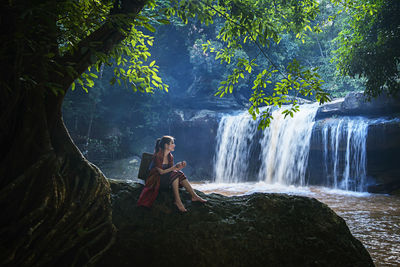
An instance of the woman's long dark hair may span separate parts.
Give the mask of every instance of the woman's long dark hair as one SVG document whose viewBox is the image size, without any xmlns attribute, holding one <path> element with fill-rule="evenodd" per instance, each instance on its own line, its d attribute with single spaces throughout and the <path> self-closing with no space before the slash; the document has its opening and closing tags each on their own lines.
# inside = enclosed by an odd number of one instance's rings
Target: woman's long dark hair
<svg viewBox="0 0 400 267">
<path fill-rule="evenodd" d="M 162 138 L 158 138 L 156 142 L 155 149 L 155 153 L 159 152 L 160 150 L 164 150 L 165 143 L 166 144 L 170 144 L 172 140 L 173 141 L 174 141 L 174 137 L 170 136 L 163 136 Z"/>
</svg>

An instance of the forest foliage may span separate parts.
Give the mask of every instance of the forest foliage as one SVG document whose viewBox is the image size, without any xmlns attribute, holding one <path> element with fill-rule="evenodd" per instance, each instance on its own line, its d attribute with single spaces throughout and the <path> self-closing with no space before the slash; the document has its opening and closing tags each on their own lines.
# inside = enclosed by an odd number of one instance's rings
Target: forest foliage
<svg viewBox="0 0 400 267">
<path fill-rule="evenodd" d="M 144 128 L 149 133 L 160 131 L 159 125 L 169 125 L 170 113 L 174 107 L 202 108 L 208 100 L 220 97 L 232 99 L 252 114 L 260 123 L 260 128 L 266 127 L 272 118 L 270 108 L 285 105 L 284 114 L 291 117 L 299 108 L 298 97 L 325 102 L 329 98 L 345 96 L 348 91 L 364 91 L 371 96 L 376 96 L 383 92 L 395 95 L 398 91 L 399 74 L 399 2 L 392 0 L 319 0 L 281 0 L 271 1 L 249 0 L 199 1 L 186 0 L 180 1 L 160 0 L 144 1 L 84 0 L 66 0 L 62 1 L 10 1 L 2 4 L 5 22 L 17 10 L 21 11 L 16 23 L 19 27 L 1 29 L 2 40 L 0 52 L 3 62 L 11 62 L 10 71 L 1 73 L 1 86 L 4 90 L 43 88 L 50 94 L 66 95 L 63 107 L 64 119 L 72 135 L 82 151 L 113 158 L 134 153 L 135 141 L 147 136 L 141 136 Z"/>
<path fill-rule="evenodd" d="M 100 92 L 88 98 L 76 97 L 73 103 L 89 101 L 100 103 L 102 99 L 109 98 L 111 94 L 118 95 L 115 90 L 109 89 L 109 82 L 116 83 L 123 88 L 131 88 L 135 91 L 150 92 L 160 89 L 166 91 L 171 88 L 169 95 L 157 94 L 153 97 L 122 95 L 131 99 L 130 107 L 134 107 L 144 120 L 134 122 L 140 127 L 150 127 L 165 119 L 154 111 L 157 101 L 164 104 L 174 98 L 181 100 L 184 96 L 199 98 L 206 96 L 233 94 L 236 100 L 246 105 L 254 118 L 260 118 L 260 128 L 267 127 L 271 119 L 271 108 L 285 105 L 284 114 L 291 116 L 299 109 L 298 96 L 324 103 L 332 97 L 344 96 L 348 91 L 364 91 L 372 97 L 386 91 L 395 94 L 398 90 L 398 51 L 396 47 L 399 38 L 398 21 L 394 15 L 399 5 L 394 1 L 349 1 L 345 0 L 319 1 L 172 1 L 150 1 L 133 21 L 129 14 L 112 17 L 113 21 L 124 25 L 127 37 L 108 54 L 96 53 L 96 62 L 76 80 L 83 89 L 94 86 L 93 91 L 103 88 Z M 93 6 L 81 1 L 79 6 L 74 6 L 74 12 L 100 15 L 100 23 L 95 19 L 82 21 L 78 20 L 63 24 L 69 34 L 79 28 L 78 32 L 63 40 L 64 50 L 72 49 L 77 42 L 95 30 L 111 12 L 105 3 L 101 2 L 102 9 L 91 11 Z M 69 117 L 89 116 L 88 121 L 92 121 L 92 110 L 71 111 L 66 104 L 65 110 Z M 110 107 L 102 107 L 105 112 L 110 112 Z M 263 106 L 271 107 L 266 109 L 259 109 Z M 96 80 L 99 76 L 107 77 Z M 86 25 L 80 28 L 76 25 Z"/>
<path fill-rule="evenodd" d="M 341 74 L 355 77 L 359 76 L 365 78 L 365 94 L 370 97 L 375 97 L 379 95 L 383 92 L 389 95 L 396 96 L 400 90 L 399 74 L 400 46 L 400 18 L 398 15 L 400 11 L 400 1 L 381 0 L 379 1 L 368 1 L 359 6 L 355 6 L 352 2 L 347 3 L 343 10 L 349 13 L 346 17 L 344 26 L 336 39 L 337 43 L 337 48 L 334 52 L 335 55 L 334 60 L 337 64 L 337 68 Z"/>
</svg>

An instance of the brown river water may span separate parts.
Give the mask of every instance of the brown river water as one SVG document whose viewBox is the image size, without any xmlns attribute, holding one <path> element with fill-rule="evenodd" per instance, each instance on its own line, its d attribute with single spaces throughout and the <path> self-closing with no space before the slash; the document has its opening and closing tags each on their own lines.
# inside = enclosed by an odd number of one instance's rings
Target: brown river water
<svg viewBox="0 0 400 267">
<path fill-rule="evenodd" d="M 313 197 L 326 204 L 345 220 L 353 235 L 362 242 L 369 252 L 376 266 L 400 266 L 400 197 L 385 195 L 364 193 L 360 193 L 331 189 L 320 187 L 286 187 L 278 185 L 269 185 L 262 183 L 214 184 L 216 183 L 193 183 L 193 187 L 205 193 L 217 193 L 229 196 L 237 195 L 250 194 L 255 192 L 278 193 L 285 193 Z"/>
</svg>

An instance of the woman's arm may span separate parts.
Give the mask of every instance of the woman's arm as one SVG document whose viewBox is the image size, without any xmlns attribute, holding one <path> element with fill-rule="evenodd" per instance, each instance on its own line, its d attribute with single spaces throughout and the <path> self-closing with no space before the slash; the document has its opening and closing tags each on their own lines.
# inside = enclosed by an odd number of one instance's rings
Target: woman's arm
<svg viewBox="0 0 400 267">
<path fill-rule="evenodd" d="M 162 175 L 168 173 L 172 171 L 178 170 L 180 169 L 176 167 L 176 165 L 169 168 L 165 169 L 163 169 L 156 167 L 157 171 Z"/>
<path fill-rule="evenodd" d="M 162 169 L 158 167 L 156 167 L 157 171 L 162 175 L 169 172 L 174 171 L 180 170 L 186 166 L 186 161 L 182 161 L 184 162 L 180 162 L 173 166 L 167 169 Z"/>
</svg>

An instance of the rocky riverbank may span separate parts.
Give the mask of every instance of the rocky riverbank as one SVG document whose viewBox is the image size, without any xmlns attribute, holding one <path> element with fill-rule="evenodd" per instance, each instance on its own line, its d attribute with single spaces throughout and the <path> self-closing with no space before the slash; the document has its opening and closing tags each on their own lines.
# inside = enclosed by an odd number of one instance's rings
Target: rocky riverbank
<svg viewBox="0 0 400 267">
<path fill-rule="evenodd" d="M 129 184 L 111 180 L 113 215 L 113 222 L 119 230 L 115 244 L 101 260 L 97 266 L 374 266 L 368 253 L 361 243 L 352 236 L 344 220 L 333 212 L 329 207 L 315 199 L 304 197 L 281 194 L 254 194 L 246 196 L 226 197 L 216 194 L 206 195 L 198 193 L 209 201 L 205 204 L 191 203 L 187 192 L 182 190 L 181 195 L 189 212 L 184 214 L 179 213 L 174 205 L 171 192 L 165 192 L 160 194 L 152 209 L 137 207 L 136 202 L 143 186 L 137 184 Z"/>
</svg>

